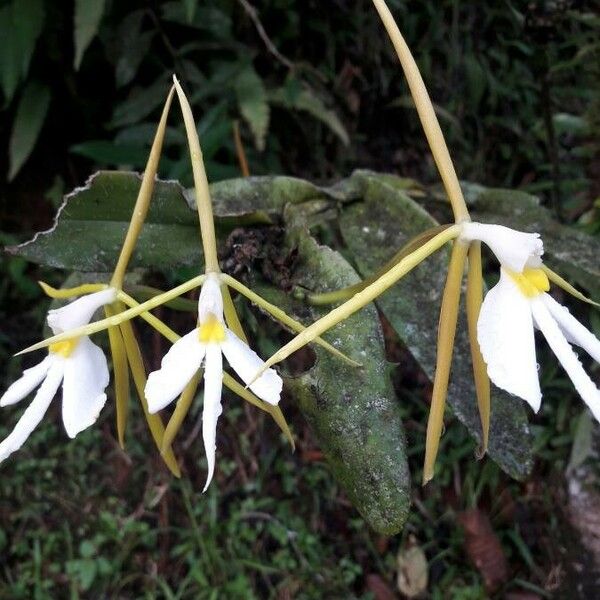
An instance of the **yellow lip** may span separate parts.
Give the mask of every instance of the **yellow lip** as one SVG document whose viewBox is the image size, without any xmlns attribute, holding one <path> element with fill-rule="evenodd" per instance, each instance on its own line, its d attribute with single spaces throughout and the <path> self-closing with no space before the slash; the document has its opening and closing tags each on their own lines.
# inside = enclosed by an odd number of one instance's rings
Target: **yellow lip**
<svg viewBox="0 0 600 600">
<path fill-rule="evenodd" d="M 219 343 L 225 341 L 225 327 L 213 313 L 209 314 L 204 323 L 201 324 L 198 335 L 201 342 L 206 343 Z"/>
<path fill-rule="evenodd" d="M 79 338 L 73 339 L 55 343 L 50 345 L 49 350 L 50 353 L 57 354 L 65 358 L 69 357 L 72 353 L 79 342 Z"/>
<path fill-rule="evenodd" d="M 550 283 L 547 275 L 542 268 L 525 268 L 522 273 L 519 273 L 506 269 L 505 270 L 515 282 L 523 294 L 529 298 L 533 298 L 545 292 L 549 291 L 550 287 Z"/>
</svg>

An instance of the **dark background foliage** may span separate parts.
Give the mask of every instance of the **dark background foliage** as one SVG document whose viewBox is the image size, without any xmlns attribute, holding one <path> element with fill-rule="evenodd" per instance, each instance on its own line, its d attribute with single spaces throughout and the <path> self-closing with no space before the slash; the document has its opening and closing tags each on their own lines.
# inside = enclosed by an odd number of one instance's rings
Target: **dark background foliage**
<svg viewBox="0 0 600 600">
<path fill-rule="evenodd" d="M 566 397 L 535 420 L 539 461 L 532 479 L 523 485 L 508 481 L 491 462 L 473 463 L 473 445 L 460 427 L 447 427 L 456 452 L 443 457 L 440 479 L 424 491 L 416 490 L 414 513 L 402 537 L 387 540 L 370 534 L 332 481 L 308 430 L 293 416 L 300 450 L 291 456 L 263 418 L 240 408 L 227 411 L 221 433 L 220 480 L 202 497 L 202 452 L 190 424 L 185 441 L 187 478 L 173 483 L 161 469 L 141 425 L 134 431 L 128 457 L 117 450 L 110 416 L 68 445 L 53 413 L 17 457 L 4 464 L 0 495 L 0 596 L 9 598 L 86 597 L 247 598 L 387 597 L 385 587 L 393 587 L 397 552 L 422 547 L 429 563 L 431 598 L 484 598 L 494 575 L 469 563 L 469 507 L 491 520 L 510 568 L 502 579 L 503 591 L 549 597 L 569 581 L 570 562 L 545 542 L 557 539 L 568 548 L 573 535 L 553 515 L 562 498 L 563 474 L 575 442 L 587 434 Z M 319 181 L 333 180 L 360 166 L 397 173 L 430 183 L 438 180 L 402 74 L 373 7 L 366 0 L 176 1 L 167 2 L 75 0 L 74 5 L 40 0 L 0 2 L 1 75 L 0 242 L 12 244 L 49 225 L 62 196 L 99 167 L 142 169 L 171 75 L 177 72 L 192 100 L 211 181 L 239 175 L 231 127 L 238 120 L 252 174 L 285 173 Z M 423 73 L 461 178 L 538 193 L 560 219 L 591 231 L 599 231 L 600 22 L 598 2 L 555 1 L 467 3 L 458 1 L 389 1 Z M 59 284 L 63 275 L 2 258 L 0 289 L 0 358 L 6 383 L 15 378 L 21 364 L 8 356 L 38 336 L 46 304 L 33 282 L 40 276 Z M 171 119 L 160 175 L 191 183 L 183 129 L 176 108 Z M 421 428 L 428 407 L 420 399 L 405 415 L 408 430 Z M 557 372 L 544 375 L 562 389 Z M 151 361 L 161 355 L 149 339 Z M 404 386 L 406 377 L 396 375 L 396 386 Z M 6 417 L 1 430 L 6 432 L 13 421 Z"/>
</svg>

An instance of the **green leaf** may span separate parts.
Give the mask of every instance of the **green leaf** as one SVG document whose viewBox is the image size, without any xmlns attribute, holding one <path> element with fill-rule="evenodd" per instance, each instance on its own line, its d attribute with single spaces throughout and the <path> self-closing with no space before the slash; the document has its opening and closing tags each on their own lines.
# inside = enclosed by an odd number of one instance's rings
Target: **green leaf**
<svg viewBox="0 0 600 600">
<path fill-rule="evenodd" d="M 88 272 L 110 272 L 114 268 L 130 219 L 140 185 L 141 179 L 137 174 L 100 171 L 91 177 L 83 188 L 78 188 L 66 198 L 51 229 L 35 236 L 31 241 L 7 250 L 36 262 L 56 267 Z M 167 265 L 199 265 L 200 259 L 197 217 L 186 202 L 183 188 L 174 182 L 157 182 L 155 188 L 147 219 L 132 259 L 132 267 L 141 266 L 160 268 Z"/>
<path fill-rule="evenodd" d="M 8 181 L 12 180 L 16 175 L 32 152 L 39 135 L 47 113 L 50 101 L 50 89 L 36 82 L 30 82 L 24 90 L 18 106 L 9 143 L 9 165 Z"/>
<path fill-rule="evenodd" d="M 75 70 L 79 69 L 84 54 L 89 45 L 96 35 L 104 12 L 105 0 L 75 0 L 74 31 L 74 41 L 75 49 L 74 66 Z"/>
<path fill-rule="evenodd" d="M 473 54 L 466 54 L 464 58 L 464 64 L 466 79 L 467 89 L 472 109 L 477 109 L 482 99 L 487 87 L 487 82 L 486 71 L 475 57 Z"/>
<path fill-rule="evenodd" d="M 390 535 L 399 532 L 407 518 L 410 501 L 410 480 L 407 463 L 405 439 L 400 411 L 390 379 L 390 371 L 385 355 L 381 326 L 375 308 L 371 305 L 340 324 L 324 337 L 334 346 L 362 364 L 361 368 L 351 367 L 315 346 L 317 358 L 315 365 L 300 376 L 286 378 L 286 386 L 312 429 L 336 479 L 344 488 L 352 503 L 376 532 Z M 340 254 L 318 244 L 301 224 L 289 222 L 287 238 L 289 246 L 298 250 L 298 261 L 293 276 L 295 284 L 314 290 L 331 290 L 358 282 L 357 274 Z M 284 291 L 253 281 L 252 289 L 307 325 L 328 312 L 327 308 L 310 308 Z"/>
<path fill-rule="evenodd" d="M 282 106 L 291 109 L 305 111 L 328 127 L 342 142 L 345 146 L 349 145 L 349 136 L 344 126 L 335 112 L 327 108 L 323 101 L 317 96 L 314 90 L 306 88 L 301 88 L 295 93 L 290 93 L 290 85 L 289 83 L 284 87 L 269 93 L 269 100 L 274 104 Z"/>
<path fill-rule="evenodd" d="M 234 87 L 240 112 L 243 117 L 248 124 L 253 134 L 256 148 L 260 151 L 264 150 L 265 144 L 265 138 L 268 130 L 269 122 L 269 107 L 267 101 L 267 94 L 262 80 L 258 75 L 252 66 L 247 66 L 235 79 Z"/>
<path fill-rule="evenodd" d="M 339 222 L 343 238 L 355 261 L 360 274 L 365 278 L 383 264 L 413 236 L 437 224 L 429 214 L 405 194 L 406 180 L 399 179 L 396 187 L 393 177 L 358 171 L 352 177 L 361 183 L 364 202 L 354 203 L 342 212 Z M 448 251 L 441 251 L 432 256 L 383 295 L 375 301 L 428 377 L 432 380 L 435 370 L 437 328 L 441 299 L 448 263 Z M 528 474 L 532 466 L 531 442 L 524 402 L 495 389 L 492 398 L 492 409 L 489 454 L 510 476 L 520 479 Z M 481 430 L 473 379 L 466 321 L 462 314 L 457 331 L 448 404 L 454 413 L 476 439 L 481 440 Z"/>
<path fill-rule="evenodd" d="M 105 272 L 113 269 L 131 216 L 141 181 L 138 174 L 118 171 L 101 171 L 91 176 L 84 187 L 75 190 L 67 196 L 52 228 L 46 232 L 39 233 L 30 241 L 7 250 L 40 264 L 80 271 Z M 147 219 L 130 266 L 169 269 L 176 266 L 192 266 L 202 264 L 193 191 L 188 192 L 174 181 L 157 181 Z M 328 202 L 339 199 L 339 193 L 320 188 L 308 182 L 290 177 L 277 176 L 233 179 L 212 185 L 211 189 L 218 232 L 242 225 L 256 223 L 264 224 L 280 218 L 286 204 L 306 202 Z M 113 151 L 110 143 L 107 152 Z"/>
<path fill-rule="evenodd" d="M 42 30 L 45 15 L 43 0 L 14 0 L 0 9 L 0 38 L 2 42 L 2 50 L 0 54 L 0 82 L 7 103 L 12 99 L 19 83 L 26 77 L 37 40 Z"/>
<path fill-rule="evenodd" d="M 186 19 L 189 24 L 193 22 L 197 6 L 197 0 L 182 0 L 182 3 L 185 10 Z"/>
</svg>

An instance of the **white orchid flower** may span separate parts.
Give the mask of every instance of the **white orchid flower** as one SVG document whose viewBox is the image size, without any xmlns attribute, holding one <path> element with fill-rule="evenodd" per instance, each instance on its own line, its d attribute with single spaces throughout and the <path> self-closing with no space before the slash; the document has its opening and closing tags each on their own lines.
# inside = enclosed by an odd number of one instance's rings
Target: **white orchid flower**
<svg viewBox="0 0 600 600">
<path fill-rule="evenodd" d="M 198 327 L 175 342 L 162 360 L 161 368 L 149 375 L 145 390 L 150 412 L 155 413 L 168 405 L 181 393 L 204 362 L 204 382 L 203 437 L 208 466 L 207 480 L 203 492 L 207 489 L 214 474 L 217 421 L 222 412 L 221 399 L 223 373 L 222 354 L 246 385 L 263 363 L 260 357 L 232 332 L 225 324 L 223 314 L 223 302 L 218 275 L 209 274 L 201 290 L 198 307 Z M 269 369 L 248 387 L 261 399 L 273 405 L 278 405 L 283 384 L 282 380 L 273 369 Z"/>
<path fill-rule="evenodd" d="M 0 399 L 0 406 L 12 405 L 20 401 L 39 385 L 39 389 L 31 403 L 20 418 L 12 432 L 0 444 L 0 462 L 19 449 L 42 419 L 62 382 L 63 388 L 62 417 L 66 432 L 72 438 L 95 422 L 106 401 L 105 389 L 110 381 L 106 358 L 101 349 L 86 336 L 71 340 L 50 345 L 48 356 L 40 363 L 24 371 L 22 377 L 11 385 Z M 56 334 L 87 324 L 97 309 L 114 301 L 116 297 L 115 289 L 110 288 L 80 298 L 59 309 L 49 311 L 47 321 L 52 330 Z"/>
<path fill-rule="evenodd" d="M 527 401 L 536 412 L 540 409 L 542 395 L 540 389 L 534 337 L 534 327 L 540 330 L 581 396 L 591 410 L 596 419 L 600 421 L 600 392 L 583 368 L 571 344 L 581 346 L 595 361 L 600 362 L 600 341 L 548 293 L 550 283 L 542 265 L 543 244 L 538 234 L 525 234 L 502 226 L 469 223 L 464 225 L 461 237 L 464 241 L 480 240 L 489 246 L 501 264 L 500 280 L 488 293 L 483 302 L 477 326 L 477 337 L 490 379 L 499 387 Z"/>
</svg>

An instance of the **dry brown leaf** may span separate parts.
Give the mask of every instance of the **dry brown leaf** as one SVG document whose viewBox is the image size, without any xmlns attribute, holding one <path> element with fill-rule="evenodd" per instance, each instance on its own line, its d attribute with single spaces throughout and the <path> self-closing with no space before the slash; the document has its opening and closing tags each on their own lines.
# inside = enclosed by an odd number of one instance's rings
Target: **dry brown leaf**
<svg viewBox="0 0 600 600">
<path fill-rule="evenodd" d="M 487 515 L 477 509 L 471 509 L 458 514 L 458 520 L 465 530 L 465 549 L 468 557 L 481 574 L 487 591 L 491 593 L 497 590 L 508 578 L 508 568 L 506 558 L 499 540 L 494 531 Z"/>
</svg>

